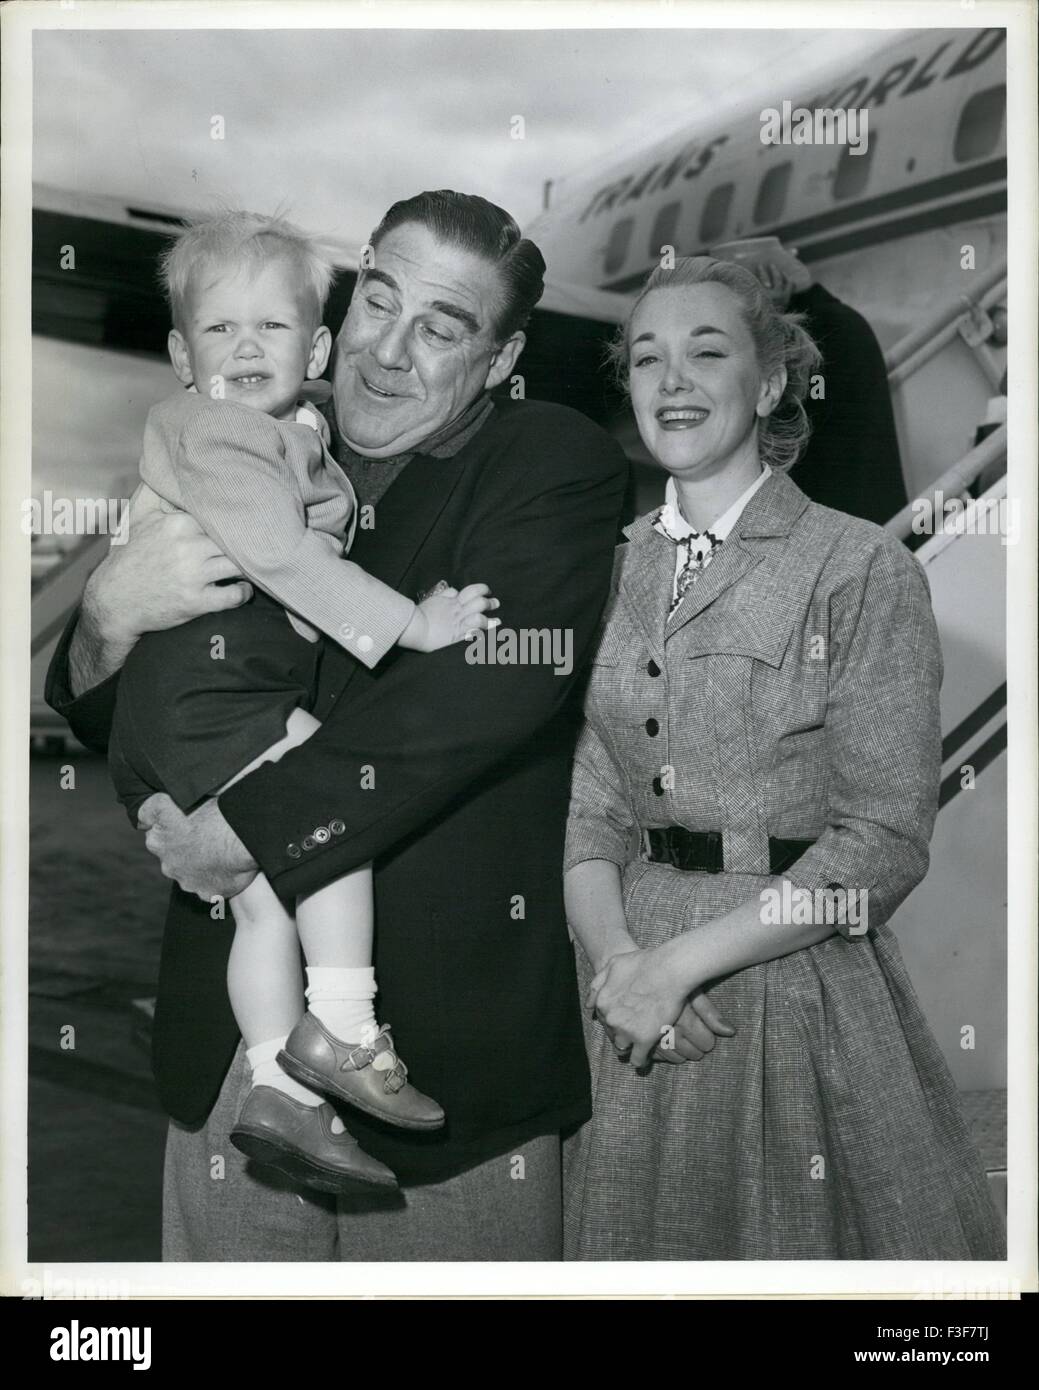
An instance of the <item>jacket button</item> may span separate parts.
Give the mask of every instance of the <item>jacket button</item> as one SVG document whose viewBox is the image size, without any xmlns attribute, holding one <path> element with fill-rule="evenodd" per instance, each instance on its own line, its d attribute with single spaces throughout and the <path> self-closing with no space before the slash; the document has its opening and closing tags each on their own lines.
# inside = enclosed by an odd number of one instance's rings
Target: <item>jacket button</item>
<svg viewBox="0 0 1039 1390">
<path fill-rule="evenodd" d="M 313 837 L 317 844 L 326 844 L 331 838 L 329 829 L 323 826 L 316 828 L 313 832 Z"/>
<path fill-rule="evenodd" d="M 660 776 L 653 777 L 652 786 L 655 795 L 660 796 L 664 795 L 664 790 Z"/>
<path fill-rule="evenodd" d="M 647 664 L 647 672 L 650 677 L 658 677 L 661 673 L 661 669 L 653 659 L 650 659 Z"/>
<path fill-rule="evenodd" d="M 307 835 L 302 841 L 302 849 L 305 851 L 309 851 L 316 847 L 316 842 L 313 836 Z"/>
<path fill-rule="evenodd" d="M 295 843 L 291 843 L 286 846 L 286 851 L 289 856 L 295 859 L 302 857 L 302 851 L 299 845 Z"/>
<path fill-rule="evenodd" d="M 651 717 L 645 723 L 645 728 L 648 735 L 654 737 L 658 735 L 660 726 L 657 720 Z"/>
<path fill-rule="evenodd" d="M 341 819 L 332 819 L 329 824 L 329 829 L 332 835 L 337 836 L 344 834 L 346 829 L 345 824 Z"/>
</svg>

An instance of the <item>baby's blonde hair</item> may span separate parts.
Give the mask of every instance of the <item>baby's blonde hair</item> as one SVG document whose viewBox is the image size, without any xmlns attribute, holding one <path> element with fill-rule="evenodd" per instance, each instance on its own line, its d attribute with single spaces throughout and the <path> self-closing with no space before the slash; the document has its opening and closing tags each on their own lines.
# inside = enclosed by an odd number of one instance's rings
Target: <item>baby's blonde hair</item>
<svg viewBox="0 0 1039 1390">
<path fill-rule="evenodd" d="M 200 271 L 217 267 L 261 266 L 279 256 L 291 259 L 299 273 L 305 294 L 311 301 L 315 328 L 319 324 L 335 272 L 332 260 L 316 240 L 285 219 L 275 216 L 264 216 L 240 210 L 229 210 L 216 215 L 189 221 L 160 258 L 160 274 L 175 327 L 182 329 L 192 280 Z"/>
</svg>

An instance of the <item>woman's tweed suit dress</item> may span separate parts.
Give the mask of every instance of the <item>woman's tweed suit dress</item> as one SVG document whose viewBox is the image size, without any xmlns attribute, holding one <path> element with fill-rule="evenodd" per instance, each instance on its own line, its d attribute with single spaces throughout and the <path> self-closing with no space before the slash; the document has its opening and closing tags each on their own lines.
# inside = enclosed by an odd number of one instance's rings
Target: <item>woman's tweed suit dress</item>
<svg viewBox="0 0 1039 1390">
<path fill-rule="evenodd" d="M 628 929 L 640 946 L 653 946 L 756 897 L 770 881 L 768 837 L 816 841 L 785 875 L 796 887 L 868 889 L 868 933 L 841 935 L 710 984 L 710 996 L 736 1031 L 701 1062 L 655 1064 L 644 1078 L 618 1059 L 602 1027 L 586 1022 L 595 1096 L 593 1117 L 568 1144 L 566 1162 L 567 1254 L 570 1259 L 1001 1259 L 1003 1231 L 964 1125 L 950 1073 L 920 1011 L 888 922 L 927 869 L 940 772 L 940 649 L 923 571 L 901 544 L 873 525 L 811 503 L 785 475 L 775 474 L 751 499 L 726 541 L 668 621 L 675 547 L 642 516 L 628 529 L 588 690 L 585 726 L 575 760 L 566 865 L 600 857 L 621 865 Z M 724 871 L 692 872 L 644 861 L 641 832 L 670 825 L 723 833 Z M 591 979 L 588 963 L 577 950 L 584 989 Z"/>
</svg>

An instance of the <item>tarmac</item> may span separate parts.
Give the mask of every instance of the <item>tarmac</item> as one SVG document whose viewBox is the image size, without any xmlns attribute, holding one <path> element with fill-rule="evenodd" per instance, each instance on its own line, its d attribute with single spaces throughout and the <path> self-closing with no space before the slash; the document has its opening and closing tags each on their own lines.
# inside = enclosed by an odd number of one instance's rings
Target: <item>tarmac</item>
<svg viewBox="0 0 1039 1390">
<path fill-rule="evenodd" d="M 155 993 L 161 937 L 169 886 L 113 796 L 104 759 L 82 752 L 34 754 L 31 761 L 28 1254 L 30 1262 L 157 1261 L 160 1257 L 160 1199 L 166 1119 L 157 1101 L 149 1060 L 149 1009 Z M 964 1105 L 999 1205 L 1006 1211 L 1006 1092 L 965 1092 Z M 62 789 L 63 769 L 73 768 L 75 787 Z"/>
<path fill-rule="evenodd" d="M 151 1077 L 146 1012 L 133 1003 L 154 997 L 162 929 L 169 886 L 113 796 L 104 759 L 82 752 L 33 756 L 30 763 L 31 832 L 29 966 L 29 1086 L 28 1255 L 31 1262 L 100 1261 L 151 1261 L 160 1259 L 160 1192 L 166 1124 Z M 63 769 L 72 768 L 76 785 L 62 789 Z"/>
</svg>

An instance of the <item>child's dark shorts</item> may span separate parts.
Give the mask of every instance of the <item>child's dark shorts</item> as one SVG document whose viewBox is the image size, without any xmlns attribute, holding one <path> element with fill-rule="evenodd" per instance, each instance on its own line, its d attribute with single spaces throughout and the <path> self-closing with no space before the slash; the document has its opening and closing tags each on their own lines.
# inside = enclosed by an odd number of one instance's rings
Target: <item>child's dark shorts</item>
<svg viewBox="0 0 1039 1390">
<path fill-rule="evenodd" d="M 145 634 L 132 650 L 121 673 L 109 749 L 109 768 L 119 797 L 136 829 L 139 805 L 156 791 L 165 791 L 185 813 L 223 786 L 258 756 L 285 736 L 287 718 L 294 708 L 312 709 L 324 642 L 310 642 L 295 631 L 282 607 L 258 589 L 246 605 L 200 617 L 172 629 Z"/>
</svg>

